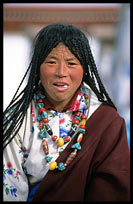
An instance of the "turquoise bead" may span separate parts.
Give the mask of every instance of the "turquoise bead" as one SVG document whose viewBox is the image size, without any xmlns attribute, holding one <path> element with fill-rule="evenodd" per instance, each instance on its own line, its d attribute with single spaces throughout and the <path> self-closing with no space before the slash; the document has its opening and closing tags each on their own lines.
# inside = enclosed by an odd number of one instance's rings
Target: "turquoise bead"
<svg viewBox="0 0 133 204">
<path fill-rule="evenodd" d="M 53 158 L 49 156 L 48 156 L 46 156 L 45 159 L 48 164 L 51 160 Z"/>
<path fill-rule="evenodd" d="M 38 94 L 37 93 L 36 98 L 38 100 L 40 98 Z"/>
<path fill-rule="evenodd" d="M 63 171 L 67 168 L 65 166 L 62 162 L 58 164 L 58 170 Z"/>
<path fill-rule="evenodd" d="M 42 118 L 48 118 L 48 115 L 46 111 L 42 111 Z"/>
<path fill-rule="evenodd" d="M 75 115 L 74 120 L 78 120 L 81 121 L 81 117 L 77 116 L 76 117 Z"/>
<path fill-rule="evenodd" d="M 86 89 L 84 88 L 82 88 L 83 93 L 86 94 Z"/>
<path fill-rule="evenodd" d="M 64 149 L 62 146 L 59 150 L 59 153 L 62 153 Z"/>
<path fill-rule="evenodd" d="M 40 83 L 38 90 L 43 90 L 43 87 Z"/>
<path fill-rule="evenodd" d="M 72 145 L 72 148 L 76 149 L 81 150 L 81 147 L 80 143 L 75 143 L 76 144 Z"/>
<path fill-rule="evenodd" d="M 81 133 L 85 134 L 85 129 L 80 128 L 79 127 L 78 132 Z"/>
<path fill-rule="evenodd" d="M 37 116 L 37 121 L 41 121 L 42 120 L 42 116 L 40 115 Z"/>
<path fill-rule="evenodd" d="M 42 103 L 38 103 L 38 107 L 39 109 L 45 106 L 44 105 L 43 103 Z"/>
<path fill-rule="evenodd" d="M 44 99 L 46 97 L 44 95 L 40 94 L 38 94 L 39 98 Z"/>
<path fill-rule="evenodd" d="M 45 97 L 45 96 L 41 94 L 37 94 L 36 98 L 38 99 L 36 100 L 40 99 L 44 99 Z"/>
<path fill-rule="evenodd" d="M 46 138 L 46 132 L 43 130 L 39 132 L 39 136 L 41 139 Z"/>
</svg>

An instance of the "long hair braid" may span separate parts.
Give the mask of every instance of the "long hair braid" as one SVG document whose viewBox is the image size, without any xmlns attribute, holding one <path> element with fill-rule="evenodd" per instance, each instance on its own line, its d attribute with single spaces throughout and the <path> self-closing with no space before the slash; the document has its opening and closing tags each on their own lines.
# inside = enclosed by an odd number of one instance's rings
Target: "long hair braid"
<svg viewBox="0 0 133 204">
<path fill-rule="evenodd" d="M 114 104 L 108 94 L 104 87 L 99 75 L 97 69 L 89 44 L 89 42 L 84 43 L 86 42 L 80 40 L 80 39 L 73 38 L 68 41 L 67 41 L 66 45 L 77 58 L 80 61 L 84 68 L 84 74 L 83 81 L 85 81 L 91 88 L 97 96 L 99 101 L 104 102 L 102 103 L 107 104 L 116 108 Z M 79 56 L 79 52 L 80 50 L 80 54 Z M 97 86 L 96 84 L 97 81 Z M 98 89 L 97 87 L 98 84 Z M 72 45 L 74 46 L 71 46 Z"/>
</svg>

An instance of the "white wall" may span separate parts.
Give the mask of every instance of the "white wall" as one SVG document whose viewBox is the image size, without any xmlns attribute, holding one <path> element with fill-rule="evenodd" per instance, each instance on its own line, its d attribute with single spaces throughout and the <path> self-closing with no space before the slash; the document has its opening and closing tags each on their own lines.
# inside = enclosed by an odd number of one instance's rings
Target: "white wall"
<svg viewBox="0 0 133 204">
<path fill-rule="evenodd" d="M 4 85 L 3 83 L 4 88 L 3 93 L 4 93 L 3 97 L 4 97 L 3 105 L 3 109 L 5 109 L 9 103 L 16 91 L 20 83 L 29 64 L 29 57 L 31 44 L 29 39 L 23 35 L 18 33 L 19 34 L 13 33 L 6 33 L 8 34 L 4 34 L 4 60 L 3 77 Z"/>
</svg>

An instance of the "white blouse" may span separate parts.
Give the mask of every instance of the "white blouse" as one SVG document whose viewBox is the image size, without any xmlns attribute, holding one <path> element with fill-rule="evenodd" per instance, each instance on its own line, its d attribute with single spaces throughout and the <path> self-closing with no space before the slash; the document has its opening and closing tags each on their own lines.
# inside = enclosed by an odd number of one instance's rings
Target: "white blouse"
<svg viewBox="0 0 133 204">
<path fill-rule="evenodd" d="M 37 116 L 37 112 L 34 101 L 32 101 L 28 109 L 23 123 L 18 133 L 8 146 L 4 149 L 3 156 L 4 167 L 3 172 L 3 201 L 27 201 L 29 190 L 29 184 L 33 184 L 38 182 L 42 180 L 49 170 L 49 164 L 45 160 L 45 154 L 42 148 L 42 140 L 38 137 L 39 129 L 38 123 L 36 120 Z M 48 113 L 49 124 L 52 128 L 53 132 L 53 135 L 59 136 L 61 130 L 60 129 L 67 126 L 69 131 L 72 123 L 68 124 L 71 119 L 71 115 L 72 113 L 68 111 L 60 113 L 53 110 L 49 110 Z M 90 104 L 88 118 L 94 113 L 96 109 L 100 106 L 101 102 L 99 102 L 96 96 L 89 86 L 85 84 L 85 86 L 89 94 L 90 100 Z M 57 144 L 52 141 L 49 135 L 47 135 L 47 141 L 49 148 L 49 154 L 53 157 L 51 161 L 55 161 L 58 157 L 62 147 L 57 148 Z M 34 112 L 35 116 L 33 119 L 32 112 Z M 68 143 L 62 146 L 65 148 L 68 144 Z"/>
</svg>

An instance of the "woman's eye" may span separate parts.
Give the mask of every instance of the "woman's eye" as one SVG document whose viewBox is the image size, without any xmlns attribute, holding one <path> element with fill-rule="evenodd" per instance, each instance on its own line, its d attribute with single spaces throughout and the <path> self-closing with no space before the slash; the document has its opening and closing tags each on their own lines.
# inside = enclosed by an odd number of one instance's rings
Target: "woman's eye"
<svg viewBox="0 0 133 204">
<path fill-rule="evenodd" d="M 76 65 L 76 63 L 70 62 L 69 61 L 68 65 L 72 66 Z"/>
<path fill-rule="evenodd" d="M 45 63 L 52 64 L 56 64 L 56 62 L 54 61 L 49 61 Z"/>
</svg>

